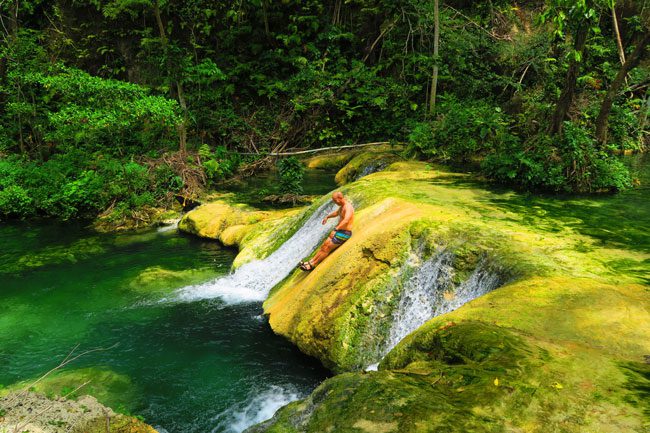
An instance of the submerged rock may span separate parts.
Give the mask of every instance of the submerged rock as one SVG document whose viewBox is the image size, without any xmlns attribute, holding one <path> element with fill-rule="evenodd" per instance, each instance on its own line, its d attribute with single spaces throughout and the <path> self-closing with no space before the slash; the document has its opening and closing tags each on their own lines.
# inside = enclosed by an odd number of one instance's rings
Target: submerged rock
<svg viewBox="0 0 650 433">
<path fill-rule="evenodd" d="M 170 292 L 174 289 L 185 285 L 194 284 L 206 281 L 213 277 L 217 274 L 216 270 L 210 268 L 196 269 L 189 269 L 178 271 L 163 268 L 159 266 L 154 266 L 146 269 L 139 273 L 136 278 L 129 283 L 129 288 L 133 290 L 149 294 L 153 293 L 166 293 Z"/>
</svg>

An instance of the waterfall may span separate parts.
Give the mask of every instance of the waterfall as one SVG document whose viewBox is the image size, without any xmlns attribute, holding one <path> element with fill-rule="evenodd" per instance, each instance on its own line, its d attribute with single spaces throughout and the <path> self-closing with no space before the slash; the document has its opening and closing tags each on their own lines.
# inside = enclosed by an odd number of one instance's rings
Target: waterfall
<svg viewBox="0 0 650 433">
<path fill-rule="evenodd" d="M 499 286 L 501 282 L 499 275 L 485 268 L 484 264 L 480 263 L 467 280 L 456 286 L 453 281 L 454 273 L 453 263 L 454 259 L 453 254 L 443 251 L 427 260 L 417 268 L 419 258 L 413 256 L 407 264 L 407 269 L 415 271 L 404 283 L 399 303 L 392 316 L 392 325 L 386 345 L 382 356 L 389 352 L 406 336 L 434 317 L 453 311 L 468 302 L 493 290 Z"/>
<path fill-rule="evenodd" d="M 273 287 L 285 278 L 296 266 L 299 260 L 311 253 L 332 229 L 330 224 L 322 225 L 321 220 L 336 207 L 329 200 L 317 209 L 292 237 L 265 259 L 253 261 L 245 264 L 240 267 L 231 274 L 206 283 L 190 286 L 180 289 L 177 293 L 177 299 L 183 301 L 193 301 L 202 299 L 219 298 L 228 304 L 263 301 Z"/>
<path fill-rule="evenodd" d="M 450 253 L 443 252 L 424 262 L 417 268 L 419 257 L 412 257 L 407 264 L 409 269 L 414 269 L 414 273 L 404 284 L 398 306 L 393 313 L 392 326 L 390 331 L 386 353 L 392 349 L 403 338 L 434 316 L 438 304 L 441 300 L 443 293 L 453 289 L 453 284 L 451 280 L 453 273 L 452 261 L 453 257 Z"/>
<path fill-rule="evenodd" d="M 162 233 L 178 229 L 178 225 L 180 221 L 180 218 L 178 218 L 174 220 L 170 224 L 166 224 L 160 227 L 158 227 L 157 232 Z"/>
<path fill-rule="evenodd" d="M 277 386 L 272 386 L 264 390 L 256 390 L 251 393 L 245 402 L 230 408 L 215 417 L 214 421 L 218 424 L 212 432 L 220 431 L 224 431 L 228 433 L 240 433 L 247 429 L 247 428 L 271 418 L 275 413 L 279 409 L 294 401 L 304 398 L 304 395 L 300 395 L 297 391 Z"/>
</svg>

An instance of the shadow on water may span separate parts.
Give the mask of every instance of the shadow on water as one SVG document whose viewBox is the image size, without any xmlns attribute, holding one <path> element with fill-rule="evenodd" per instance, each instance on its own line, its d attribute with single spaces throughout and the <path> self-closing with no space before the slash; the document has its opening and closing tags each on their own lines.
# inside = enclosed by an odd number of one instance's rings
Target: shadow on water
<svg viewBox="0 0 650 433">
<path fill-rule="evenodd" d="M 222 188 L 227 192 L 234 193 L 236 201 L 254 206 L 260 209 L 269 209 L 279 207 L 273 206 L 262 200 L 266 195 L 279 194 L 279 177 L 276 170 L 271 171 L 260 173 L 223 186 Z M 336 171 L 313 169 L 305 169 L 304 178 L 302 184 L 304 195 L 315 195 L 319 196 L 334 190 L 337 186 L 335 180 Z"/>
</svg>

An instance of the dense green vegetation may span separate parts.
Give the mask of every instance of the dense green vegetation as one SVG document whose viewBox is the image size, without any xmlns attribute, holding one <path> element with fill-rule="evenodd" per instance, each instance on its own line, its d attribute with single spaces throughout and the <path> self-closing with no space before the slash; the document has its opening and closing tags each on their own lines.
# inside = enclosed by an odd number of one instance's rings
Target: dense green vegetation
<svg viewBox="0 0 650 433">
<path fill-rule="evenodd" d="M 0 4 L 2 41 L 0 57 L 0 218 L 39 215 L 69 217 L 106 215 L 117 219 L 141 209 L 170 204 L 175 191 L 192 195 L 234 174 L 241 163 L 273 152 L 372 141 L 406 141 L 411 154 L 435 160 L 477 164 L 489 178 L 530 189 L 588 192 L 628 188 L 633 181 L 613 151 L 645 149 L 648 135 L 648 42 L 650 38 L 650 5 L 644 0 L 491 0 L 475 2 L 460 0 L 351 0 L 242 0 L 231 2 L 148 0 L 14 0 Z"/>
</svg>

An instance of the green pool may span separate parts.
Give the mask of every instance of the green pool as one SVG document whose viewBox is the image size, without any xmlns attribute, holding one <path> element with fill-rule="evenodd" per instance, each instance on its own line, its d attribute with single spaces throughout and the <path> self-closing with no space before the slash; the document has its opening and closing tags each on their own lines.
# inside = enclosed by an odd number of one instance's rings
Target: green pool
<svg viewBox="0 0 650 433">
<path fill-rule="evenodd" d="M 77 345 L 77 353 L 96 348 L 109 348 L 85 355 L 66 367 L 66 386 L 91 379 L 85 389 L 106 404 L 122 411 L 140 416 L 163 432 L 237 432 L 272 415 L 278 407 L 311 392 L 328 374 L 317 361 L 304 356 L 288 343 L 273 334 L 261 314 L 261 304 L 226 305 L 217 299 L 185 303 L 165 300 L 175 288 L 212 279 L 228 272 L 235 253 L 216 244 L 183 236 L 174 231 L 161 232 L 154 230 L 138 234 L 98 235 L 80 225 L 45 222 L 0 225 L 0 288 L 0 384 L 6 386 L 36 377 L 55 366 Z"/>
</svg>

